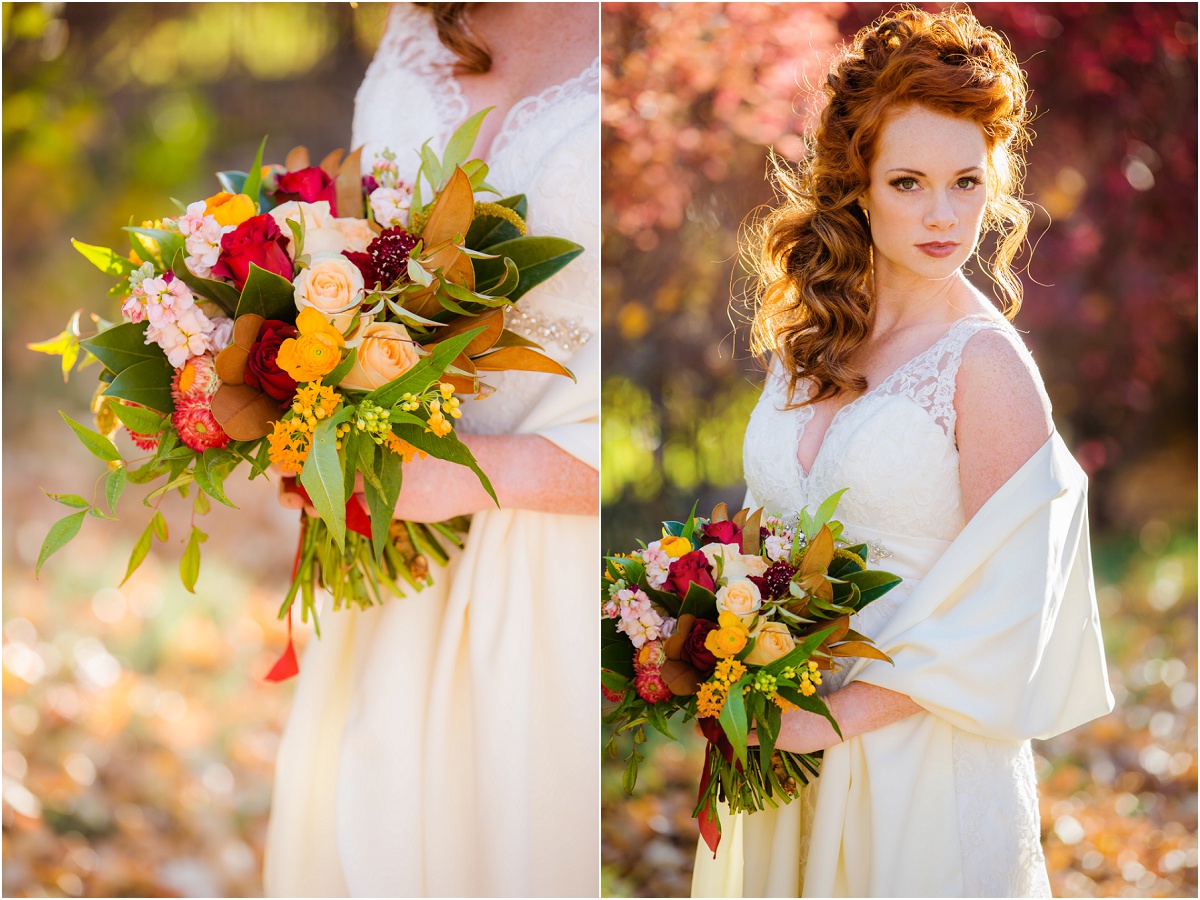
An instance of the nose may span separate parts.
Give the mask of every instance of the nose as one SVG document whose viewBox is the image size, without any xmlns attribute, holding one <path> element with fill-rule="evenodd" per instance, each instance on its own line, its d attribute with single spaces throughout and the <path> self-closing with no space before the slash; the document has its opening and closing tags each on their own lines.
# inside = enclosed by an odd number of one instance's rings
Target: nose
<svg viewBox="0 0 1200 900">
<path fill-rule="evenodd" d="M 940 231 L 948 231 L 957 225 L 957 216 L 946 192 L 935 191 L 930 206 L 925 214 L 924 223 L 928 229 Z"/>
</svg>

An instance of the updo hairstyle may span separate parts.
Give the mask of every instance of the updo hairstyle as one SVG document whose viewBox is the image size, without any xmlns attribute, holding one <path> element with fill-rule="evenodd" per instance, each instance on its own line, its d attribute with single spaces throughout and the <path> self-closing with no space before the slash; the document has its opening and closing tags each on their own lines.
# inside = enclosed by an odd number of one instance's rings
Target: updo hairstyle
<svg viewBox="0 0 1200 900">
<path fill-rule="evenodd" d="M 787 374 L 792 397 L 799 377 L 813 378 L 817 391 L 798 405 L 867 389 L 866 379 L 847 362 L 855 349 L 869 336 L 875 310 L 872 275 L 872 238 L 866 213 L 856 202 L 870 186 L 869 171 L 879 137 L 891 111 L 912 105 L 979 123 L 986 139 L 989 161 L 983 230 L 999 233 L 993 257 L 982 261 L 1004 304 L 1005 315 L 1012 319 L 1020 305 L 1022 288 L 1010 265 L 1026 236 L 1030 215 L 1020 196 L 1028 140 L 1025 78 L 1004 36 L 981 25 L 971 12 L 958 8 L 935 13 L 902 7 L 860 31 L 834 62 L 823 89 L 828 101 L 807 143 L 805 156 L 794 168 L 772 156 L 774 180 L 781 203 L 750 229 L 747 258 L 757 277 L 756 307 L 751 329 L 752 350 L 761 358 L 777 352 Z"/>
</svg>

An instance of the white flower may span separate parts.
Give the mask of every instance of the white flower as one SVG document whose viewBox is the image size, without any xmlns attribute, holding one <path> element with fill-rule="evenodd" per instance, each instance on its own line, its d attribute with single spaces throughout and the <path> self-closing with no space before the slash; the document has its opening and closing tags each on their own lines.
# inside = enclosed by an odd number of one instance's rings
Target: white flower
<svg viewBox="0 0 1200 900">
<path fill-rule="evenodd" d="M 672 560 L 665 552 L 660 549 L 661 541 L 655 541 L 650 543 L 642 554 L 645 563 L 647 580 L 651 587 L 659 590 L 666 581 L 670 564 Z"/>
<path fill-rule="evenodd" d="M 210 337 L 214 353 L 218 353 L 231 343 L 234 323 L 232 318 L 221 316 L 210 319 L 213 327 Z"/>
<path fill-rule="evenodd" d="M 763 546 L 769 559 L 773 562 L 783 558 L 790 550 L 790 542 L 775 534 L 771 534 L 763 541 Z"/>
<path fill-rule="evenodd" d="M 370 194 L 369 201 L 377 223 L 384 228 L 390 228 L 398 225 L 403 226 L 407 224 L 412 196 L 412 189 L 400 181 L 398 188 L 381 187 L 377 188 Z"/>
<path fill-rule="evenodd" d="M 757 555 L 742 554 L 737 544 L 722 544 L 710 543 L 700 548 L 713 567 L 715 577 L 718 567 L 718 559 L 722 560 L 720 583 L 724 584 L 732 580 L 744 578 L 751 575 L 761 576 L 769 565 L 768 561 Z"/>
</svg>

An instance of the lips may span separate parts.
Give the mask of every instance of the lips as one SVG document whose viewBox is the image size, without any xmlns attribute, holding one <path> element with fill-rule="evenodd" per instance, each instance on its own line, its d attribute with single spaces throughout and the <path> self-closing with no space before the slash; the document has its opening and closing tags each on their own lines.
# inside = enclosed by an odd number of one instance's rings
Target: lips
<svg viewBox="0 0 1200 900">
<path fill-rule="evenodd" d="M 957 242 L 929 242 L 917 245 L 917 248 L 927 255 L 934 258 L 944 258 L 953 254 L 957 249 L 959 245 Z"/>
</svg>

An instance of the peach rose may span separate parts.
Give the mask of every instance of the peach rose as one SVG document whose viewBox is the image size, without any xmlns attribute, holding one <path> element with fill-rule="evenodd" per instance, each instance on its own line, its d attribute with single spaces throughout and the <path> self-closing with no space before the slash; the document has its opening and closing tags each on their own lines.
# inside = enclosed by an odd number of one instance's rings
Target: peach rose
<svg viewBox="0 0 1200 900">
<path fill-rule="evenodd" d="M 334 220 L 334 226 L 340 233 L 345 243 L 342 249 L 354 252 L 366 252 L 369 245 L 377 236 L 369 222 L 363 219 L 351 218 L 339 218 Z"/>
<path fill-rule="evenodd" d="M 795 648 L 795 640 L 785 625 L 781 622 L 768 621 L 763 623 L 753 635 L 756 641 L 754 647 L 746 657 L 745 662 L 751 664 L 765 665 L 783 657 Z"/>
<path fill-rule="evenodd" d="M 375 322 L 361 330 L 362 339 L 354 364 L 341 383 L 341 387 L 354 390 L 371 391 L 395 379 L 411 368 L 420 359 L 415 345 L 402 324 L 387 322 Z"/>
<path fill-rule="evenodd" d="M 342 255 L 323 254 L 314 258 L 309 267 L 302 270 L 294 281 L 294 295 L 297 308 L 301 310 L 310 307 L 323 314 L 334 327 L 343 332 L 348 328 L 363 299 L 364 280 L 358 268 Z"/>
<path fill-rule="evenodd" d="M 700 548 L 712 565 L 715 574 L 718 568 L 718 559 L 722 561 L 720 571 L 722 580 L 740 579 L 752 575 L 757 577 L 762 575 L 770 564 L 769 561 L 758 555 L 742 554 L 738 544 L 721 544 L 709 543 Z"/>
<path fill-rule="evenodd" d="M 729 582 L 724 586 L 718 589 L 716 593 L 716 605 L 719 611 L 732 613 L 737 616 L 743 623 L 748 625 L 761 607 L 762 601 L 760 590 L 755 584 L 745 579 L 736 579 Z"/>
</svg>

